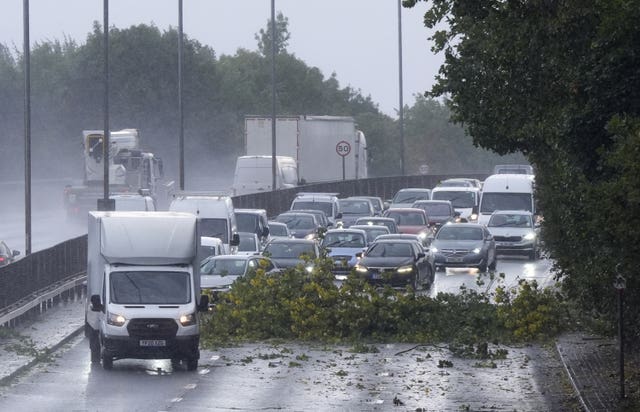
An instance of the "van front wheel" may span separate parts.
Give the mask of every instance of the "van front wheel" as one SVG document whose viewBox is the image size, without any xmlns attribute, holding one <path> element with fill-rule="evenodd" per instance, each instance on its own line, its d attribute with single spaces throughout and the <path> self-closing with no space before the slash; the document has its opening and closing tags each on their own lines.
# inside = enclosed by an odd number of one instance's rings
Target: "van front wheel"
<svg viewBox="0 0 640 412">
<path fill-rule="evenodd" d="M 189 371 L 193 371 L 197 370 L 198 364 L 198 359 L 187 359 L 186 363 L 188 372 Z"/>
<path fill-rule="evenodd" d="M 100 354 L 101 350 L 98 332 L 92 331 L 89 338 L 89 342 L 91 354 L 91 362 L 94 363 L 99 363 L 101 358 Z"/>
</svg>

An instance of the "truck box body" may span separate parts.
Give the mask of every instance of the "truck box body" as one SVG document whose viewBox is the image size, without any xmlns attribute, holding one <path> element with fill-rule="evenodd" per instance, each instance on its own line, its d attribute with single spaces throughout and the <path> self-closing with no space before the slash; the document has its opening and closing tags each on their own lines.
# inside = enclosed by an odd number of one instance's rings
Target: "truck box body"
<svg viewBox="0 0 640 412">
<path fill-rule="evenodd" d="M 185 360 L 189 369 L 195 369 L 199 356 L 199 328 L 196 315 L 200 302 L 199 246 L 200 240 L 198 221 L 194 215 L 186 213 L 164 212 L 89 212 L 88 232 L 87 292 L 90 297 L 86 307 L 86 319 L 85 334 L 89 337 L 93 361 L 101 359 L 105 368 L 110 369 L 114 359 L 128 358 Z"/>
<path fill-rule="evenodd" d="M 341 142 L 347 142 L 351 150 L 344 158 L 344 179 L 367 178 L 366 140 L 364 134 L 356 128 L 356 123 L 352 117 L 340 116 L 314 116 L 307 115 L 296 117 L 277 117 L 276 122 L 276 155 L 292 157 L 297 161 L 298 175 L 298 181 L 308 183 L 343 180 L 343 157 L 338 154 L 337 145 Z M 245 116 L 245 143 L 246 155 L 272 155 L 272 135 L 271 118 L 264 116 Z"/>
</svg>

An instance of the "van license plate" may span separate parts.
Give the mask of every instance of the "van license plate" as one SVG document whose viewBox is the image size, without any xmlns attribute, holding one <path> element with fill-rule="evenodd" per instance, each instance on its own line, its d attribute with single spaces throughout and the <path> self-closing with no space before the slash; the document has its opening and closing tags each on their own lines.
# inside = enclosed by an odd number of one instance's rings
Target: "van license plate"
<svg viewBox="0 0 640 412">
<path fill-rule="evenodd" d="M 141 347 L 165 347 L 166 345 L 166 340 L 140 340 L 139 342 Z"/>
</svg>

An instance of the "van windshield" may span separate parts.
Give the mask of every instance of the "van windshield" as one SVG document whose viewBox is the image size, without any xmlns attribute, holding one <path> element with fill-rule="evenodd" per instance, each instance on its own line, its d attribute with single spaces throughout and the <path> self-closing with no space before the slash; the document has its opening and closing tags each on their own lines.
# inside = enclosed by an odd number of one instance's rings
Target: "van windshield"
<svg viewBox="0 0 640 412">
<path fill-rule="evenodd" d="M 236 221 L 238 232 L 258 233 L 258 216 L 254 214 L 250 214 L 246 213 L 236 212 Z"/>
<path fill-rule="evenodd" d="M 432 200 L 449 200 L 452 204 L 454 208 L 473 208 L 475 205 L 476 193 L 471 191 L 467 192 L 465 191 L 434 191 L 432 194 Z"/>
<path fill-rule="evenodd" d="M 532 207 L 532 197 L 531 193 L 490 193 L 483 193 L 482 198 L 480 212 L 487 214 L 493 213 L 496 210 L 523 210 L 533 212 Z"/>
<path fill-rule="evenodd" d="M 227 220 L 219 218 L 200 218 L 200 224 L 201 236 L 214 237 L 220 238 L 224 244 L 229 243 L 228 234 Z"/>
<path fill-rule="evenodd" d="M 191 302 L 190 283 L 190 277 L 188 272 L 143 271 L 124 271 L 110 273 L 110 302 L 118 304 L 185 304 Z"/>
<path fill-rule="evenodd" d="M 295 167 L 287 166 L 283 166 L 282 168 L 282 172 L 283 182 L 286 184 L 296 185 L 297 183 L 297 170 Z"/>
<path fill-rule="evenodd" d="M 302 210 L 306 209 L 317 210 L 323 211 L 327 216 L 333 216 L 333 202 L 309 201 L 295 201 L 293 205 L 292 210 Z"/>
</svg>

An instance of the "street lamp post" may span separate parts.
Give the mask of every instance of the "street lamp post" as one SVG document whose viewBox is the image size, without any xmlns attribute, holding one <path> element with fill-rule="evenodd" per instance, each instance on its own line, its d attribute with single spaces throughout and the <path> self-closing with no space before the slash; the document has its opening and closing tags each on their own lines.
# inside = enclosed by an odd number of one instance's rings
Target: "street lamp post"
<svg viewBox="0 0 640 412">
<path fill-rule="evenodd" d="M 178 4 L 179 8 L 178 13 L 178 88 L 178 101 L 179 123 L 179 180 L 180 190 L 184 190 L 185 186 L 184 167 L 184 120 L 183 97 L 183 16 L 183 0 L 179 0 Z"/>
<path fill-rule="evenodd" d="M 25 252 L 26 255 L 31 254 L 31 104 L 30 99 L 31 95 L 30 80 L 30 58 L 29 13 L 29 0 L 23 0 L 23 28 L 24 78 L 24 129 L 25 157 Z"/>
<path fill-rule="evenodd" d="M 403 79 L 402 56 L 402 21 L 401 16 L 402 4 L 401 6 L 402 0 L 398 0 L 398 57 L 399 79 L 399 117 L 400 139 L 400 165 L 401 175 L 405 176 L 405 156 L 404 133 L 403 98 Z"/>
<path fill-rule="evenodd" d="M 272 94 L 272 120 L 271 124 L 272 128 L 272 191 L 276 190 L 277 185 L 276 176 L 276 132 L 276 100 L 275 69 L 276 45 L 276 34 L 275 11 L 275 0 L 271 0 L 271 41 L 271 72 Z"/>
</svg>

